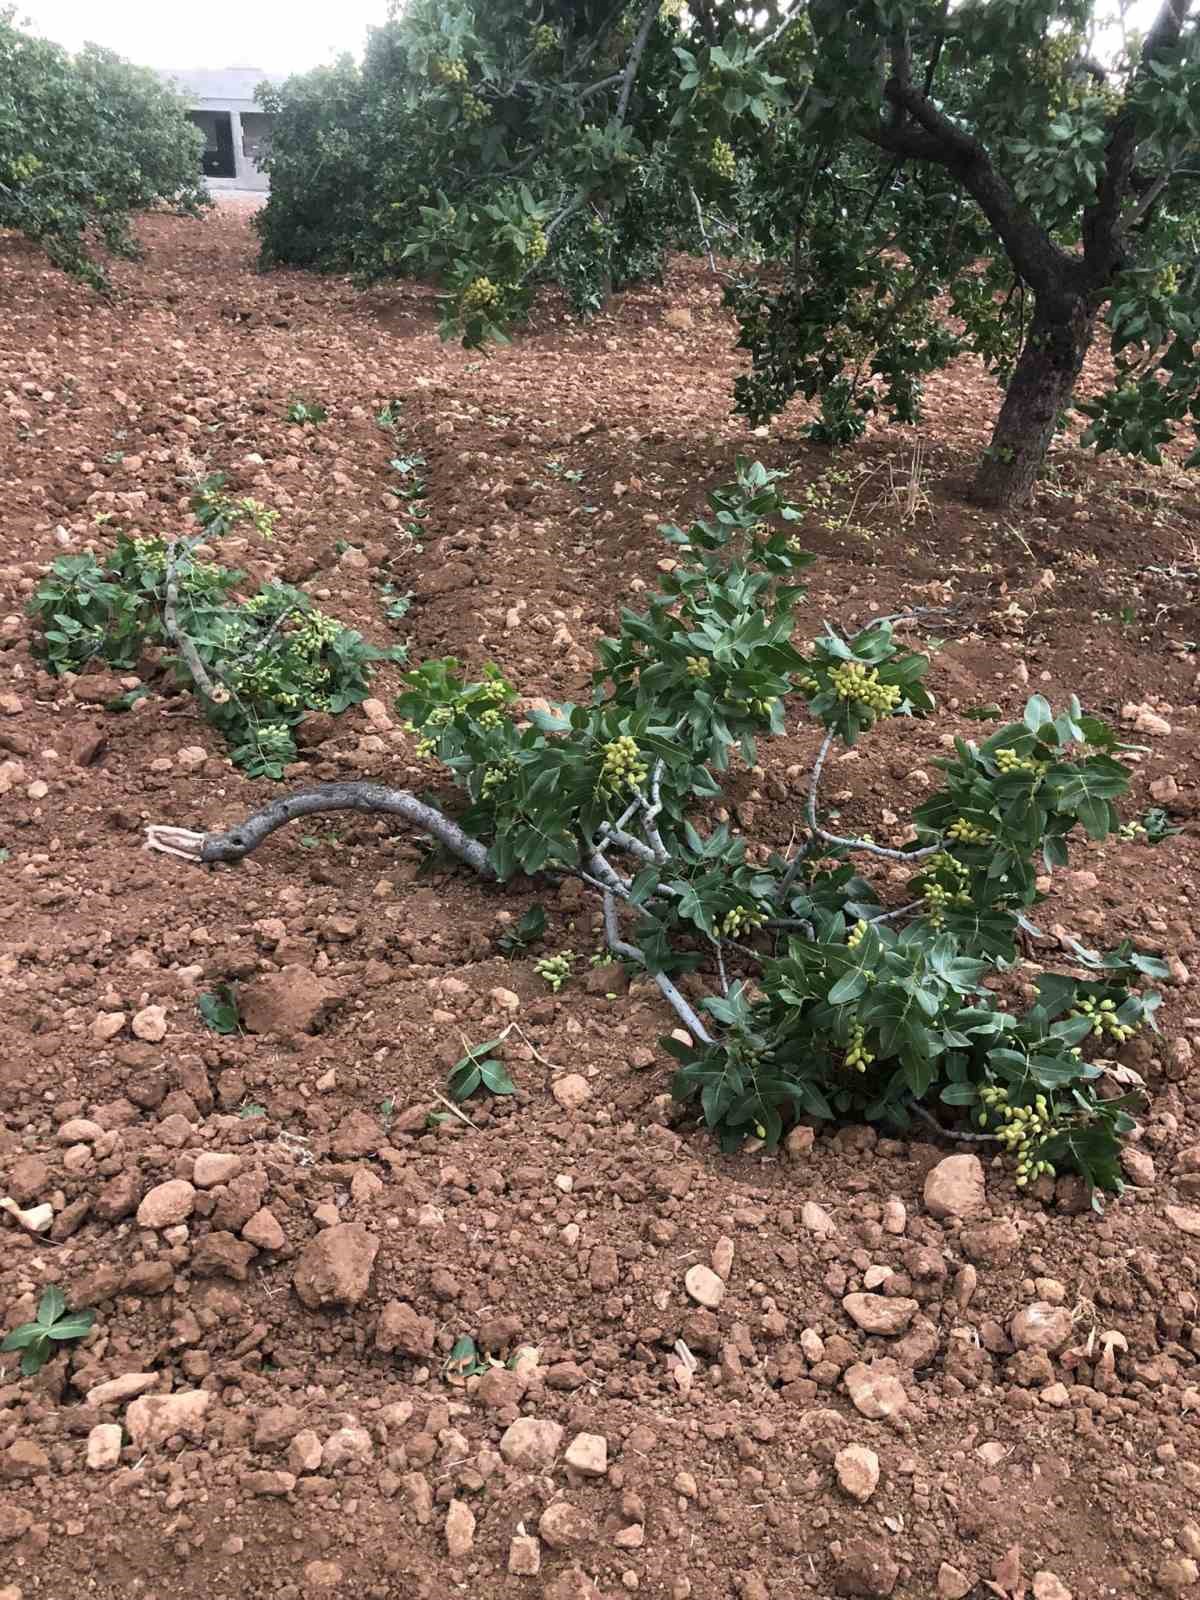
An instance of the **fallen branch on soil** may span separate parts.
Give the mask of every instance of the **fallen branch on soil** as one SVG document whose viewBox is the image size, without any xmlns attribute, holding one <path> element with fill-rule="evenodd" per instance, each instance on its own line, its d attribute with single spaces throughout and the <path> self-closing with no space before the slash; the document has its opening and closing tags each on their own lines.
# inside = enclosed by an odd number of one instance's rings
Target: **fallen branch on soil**
<svg viewBox="0 0 1200 1600">
<path fill-rule="evenodd" d="M 163 625 L 167 639 L 179 652 L 198 690 L 216 705 L 226 704 L 231 698 L 231 693 L 225 685 L 214 682 L 207 671 L 191 638 L 180 627 L 178 619 L 178 579 L 177 564 L 180 542 L 172 539 L 166 545 L 165 588 L 163 611 Z"/>
<path fill-rule="evenodd" d="M 1117 736 L 1073 702 L 1057 716 L 1041 695 L 979 745 L 956 736 L 938 762 L 944 781 L 912 812 L 912 846 L 900 849 L 822 826 L 819 783 L 836 738 L 849 748 L 884 719 L 929 715 L 935 702 L 921 682 L 930 662 L 897 642 L 890 618 L 848 634 L 828 628 L 805 654 L 793 642 L 796 570 L 809 558 L 767 519 L 797 520 L 763 466 L 740 462 L 737 482 L 712 493 L 717 519 L 666 532 L 688 555 L 646 613 L 623 612 L 620 636 L 601 642 L 592 704 L 542 707 L 522 716 L 517 690 L 494 665 L 468 683 L 455 660 L 431 660 L 407 672 L 397 708 L 421 758 L 437 757 L 468 796 L 461 823 L 408 791 L 367 782 L 336 783 L 276 800 L 233 828 L 207 834 L 159 825 L 147 830 L 148 847 L 199 863 L 238 862 L 291 820 L 340 809 L 397 816 L 489 881 L 577 878 L 599 897 L 608 951 L 652 978 L 684 1029 L 661 1042 L 681 1064 L 671 1086 L 732 1149 L 752 1134 L 771 1147 L 795 1118 L 857 1118 L 907 1129 L 914 1117 L 946 1139 L 996 1143 L 1015 1160 L 1018 1187 L 1072 1166 L 1094 1187 L 1120 1187 L 1120 1138 L 1134 1127 L 1125 1105 L 1095 1092 L 1104 1068 L 1082 1052 L 1127 1040 L 1159 1003 L 1140 986 L 1167 967 L 1127 943 L 1105 956 L 1075 948 L 1086 978 L 1044 972 L 1025 1012 L 1010 1011 L 985 976 L 1010 969 L 1044 868 L 1067 862 L 1066 839 L 1079 826 L 1100 840 L 1120 826 L 1113 799 L 1127 790 L 1130 771 L 1113 757 Z M 823 733 L 786 857 L 748 844 L 726 821 L 704 835 L 691 819 L 715 799 L 734 751 L 756 766 L 756 737 L 785 732 L 784 704 L 797 692 Z M 857 869 L 858 856 L 892 863 L 889 882 L 908 879 L 889 907 Z M 713 989 L 695 1006 L 675 984 L 679 972 L 708 971 Z M 929 1107 L 951 1108 L 981 1130 L 945 1128 Z"/>
<path fill-rule="evenodd" d="M 367 782 L 336 783 L 274 800 L 237 827 L 227 831 L 203 834 L 171 826 L 151 825 L 146 830 L 148 848 L 203 863 L 233 863 L 243 859 L 275 831 L 298 818 L 327 812 L 348 810 L 396 815 L 434 838 L 455 857 L 486 878 L 495 878 L 485 845 L 473 839 L 441 811 L 422 802 L 410 792 Z"/>
</svg>

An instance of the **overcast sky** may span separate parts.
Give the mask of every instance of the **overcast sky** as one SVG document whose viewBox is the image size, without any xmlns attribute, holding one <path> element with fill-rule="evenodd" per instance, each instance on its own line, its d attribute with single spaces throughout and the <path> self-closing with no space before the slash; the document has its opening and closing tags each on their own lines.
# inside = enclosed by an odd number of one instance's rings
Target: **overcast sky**
<svg viewBox="0 0 1200 1600">
<path fill-rule="evenodd" d="M 89 41 L 107 46 L 132 61 L 149 66 L 171 68 L 251 66 L 273 73 L 298 72 L 329 61 L 346 50 L 360 56 L 368 26 L 386 21 L 387 0 L 229 0 L 100 0 L 18 0 L 18 17 L 27 17 L 35 30 L 73 49 Z M 1132 0 L 1131 22 L 1144 28 L 1156 13 L 1160 0 Z"/>
<path fill-rule="evenodd" d="M 26 17 L 34 30 L 74 49 L 88 41 L 104 45 L 136 63 L 165 68 L 252 66 L 270 72 L 298 71 L 327 62 L 346 50 L 360 56 L 368 26 L 386 21 L 387 0 L 220 0 L 94 0 L 18 0 L 18 21 Z"/>
</svg>

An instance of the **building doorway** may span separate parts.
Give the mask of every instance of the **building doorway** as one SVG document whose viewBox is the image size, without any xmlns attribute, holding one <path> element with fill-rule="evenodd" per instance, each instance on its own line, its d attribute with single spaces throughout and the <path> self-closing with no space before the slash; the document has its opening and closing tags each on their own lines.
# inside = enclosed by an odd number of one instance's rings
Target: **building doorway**
<svg viewBox="0 0 1200 1600">
<path fill-rule="evenodd" d="M 231 118 L 230 113 L 213 111 L 188 111 L 188 117 L 205 135 L 205 145 L 202 155 L 202 171 L 205 177 L 231 179 L 236 177 L 236 169 Z"/>
</svg>

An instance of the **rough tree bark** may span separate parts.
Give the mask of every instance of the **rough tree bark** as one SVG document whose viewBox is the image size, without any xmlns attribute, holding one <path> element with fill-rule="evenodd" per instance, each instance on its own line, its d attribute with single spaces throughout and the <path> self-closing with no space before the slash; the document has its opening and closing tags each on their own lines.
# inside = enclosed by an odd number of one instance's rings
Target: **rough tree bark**
<svg viewBox="0 0 1200 1600">
<path fill-rule="evenodd" d="M 972 498 L 981 505 L 998 508 L 1023 504 L 1029 500 L 1054 434 L 1058 416 L 1069 407 L 1082 366 L 1094 336 L 1096 312 L 1080 297 L 1043 297 L 1038 300 L 1028 340 L 1013 372 L 989 446 L 980 463 L 973 485 Z"/>
</svg>

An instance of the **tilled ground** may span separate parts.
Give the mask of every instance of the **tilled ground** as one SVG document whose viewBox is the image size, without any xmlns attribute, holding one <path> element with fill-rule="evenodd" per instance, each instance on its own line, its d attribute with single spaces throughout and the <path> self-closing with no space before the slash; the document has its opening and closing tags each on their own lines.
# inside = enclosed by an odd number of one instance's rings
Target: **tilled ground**
<svg viewBox="0 0 1200 1600">
<path fill-rule="evenodd" d="M 29 1318 L 48 1283 L 98 1313 L 94 1332 L 29 1380 L 0 1367 L 0 1598 L 497 1597 L 791 1600 L 796 1595 L 1142 1597 L 1196 1586 L 1200 1546 L 1200 1173 L 1196 659 L 1199 508 L 1189 480 L 1059 451 L 1032 513 L 997 519 L 966 510 L 959 496 L 996 400 L 989 382 L 965 367 L 932 384 L 920 477 L 906 441 L 883 433 L 837 459 L 798 443 L 798 411 L 756 437 L 730 416 L 731 330 L 712 282 L 691 262 L 582 329 L 547 306 L 512 348 L 484 359 L 438 343 L 427 292 L 255 272 L 246 212 L 226 206 L 200 224 L 156 218 L 111 304 L 70 284 L 19 242 L 0 238 L 1 817 L 0 1195 L 56 1212 L 48 1238 L 5 1227 L 0 1298 L 6 1328 Z M 887 731 L 833 767 L 826 798 L 847 823 L 891 837 L 932 779 L 941 736 L 975 703 L 1015 709 L 1032 688 L 1146 728 L 1131 814 L 1164 803 L 1185 832 L 1155 852 L 1131 842 L 1080 848 L 1039 916 L 1049 938 L 1135 939 L 1173 958 L 1161 1037 L 1128 1050 L 1151 1095 L 1123 1198 L 1095 1217 L 1072 1186 L 1023 1198 L 1001 1164 L 939 1166 L 952 1149 L 850 1128 L 727 1159 L 670 1105 L 658 991 L 588 964 L 557 998 L 495 938 L 537 896 L 419 872 L 422 853 L 392 825 L 344 817 L 286 830 L 239 869 L 204 870 L 141 850 L 144 824 L 226 825 L 278 792 L 231 769 L 219 737 L 158 679 L 130 713 L 103 710 L 121 684 L 49 679 L 33 658 L 24 607 L 48 561 L 128 529 L 185 532 L 191 475 L 216 468 L 282 513 L 274 541 L 219 540 L 223 560 L 300 582 L 378 643 L 501 663 L 528 695 L 579 696 L 594 638 L 657 577 L 659 521 L 689 514 L 743 451 L 789 469 L 817 552 L 806 630 L 918 605 L 946 606 L 932 682 L 949 716 Z M 398 670 L 387 668 L 369 708 L 313 730 L 297 781 L 357 776 L 436 786 L 387 708 Z M 803 726 L 730 780 L 732 821 L 761 841 L 786 844 L 818 739 Z M 519 1094 L 431 1125 L 453 1060 L 512 1021 L 507 1057 Z M 548 950 L 600 948 L 595 911 L 571 883 L 549 898 Z M 204 1029 L 196 997 L 223 981 L 237 986 L 247 1033 L 224 1039 Z M 421 453 L 431 509 L 417 542 L 388 461 Z M 445 1364 L 463 1334 L 504 1363 L 463 1385 Z M 282 420 L 294 396 L 324 403 L 329 422 L 306 430 Z M 683 1286 L 695 1264 L 716 1268 L 705 1308 Z M 414 606 L 389 626 L 385 582 Z M 373 420 L 394 400 L 398 438 Z"/>
</svg>

